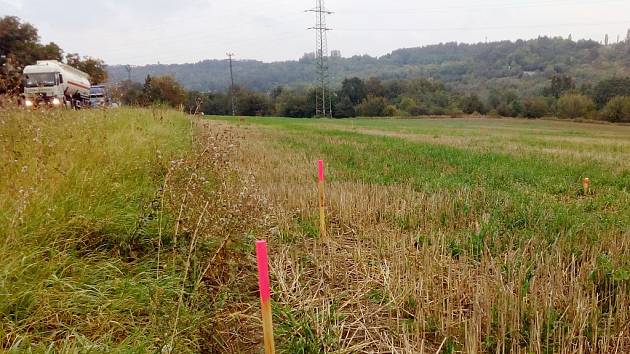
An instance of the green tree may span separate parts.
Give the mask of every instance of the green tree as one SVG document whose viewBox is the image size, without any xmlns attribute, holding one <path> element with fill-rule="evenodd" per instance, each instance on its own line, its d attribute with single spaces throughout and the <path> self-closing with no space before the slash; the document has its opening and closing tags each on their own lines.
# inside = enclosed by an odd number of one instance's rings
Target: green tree
<svg viewBox="0 0 630 354">
<path fill-rule="evenodd" d="M 507 117 L 520 117 L 523 113 L 523 106 L 520 100 L 515 99 L 509 103 L 501 103 L 497 108 L 497 112 L 500 116 Z"/>
<path fill-rule="evenodd" d="M 561 96 L 557 103 L 557 108 L 558 116 L 562 118 L 572 118 L 585 117 L 591 112 L 595 110 L 595 105 L 591 98 L 584 95 L 578 94 L 565 94 Z"/>
<path fill-rule="evenodd" d="M 613 98 L 607 103 L 602 112 L 602 115 L 605 120 L 612 122 L 623 122 L 630 123 L 630 96 L 618 96 Z"/>
<path fill-rule="evenodd" d="M 341 88 L 338 94 L 340 100 L 347 97 L 353 105 L 357 105 L 361 103 L 367 96 L 367 88 L 363 80 L 357 77 L 347 78 L 343 80 Z"/>
<path fill-rule="evenodd" d="M 314 91 L 283 90 L 282 92 L 275 101 L 275 114 L 281 116 L 299 118 L 309 118 L 315 115 Z"/>
<path fill-rule="evenodd" d="M 145 79 L 145 81 L 143 85 L 142 104 L 145 105 L 149 105 L 153 103 L 153 96 L 154 92 L 152 83 L 152 79 L 151 75 L 147 75 Z"/>
<path fill-rule="evenodd" d="M 147 75 L 143 86 L 141 104 L 144 105 L 148 105 L 157 103 L 160 104 L 165 104 L 175 107 L 186 103 L 187 93 L 181 85 L 170 76 L 158 76 L 154 77 Z"/>
<path fill-rule="evenodd" d="M 277 86 L 271 91 L 270 95 L 273 100 L 277 99 L 283 92 L 285 88 L 282 86 Z"/>
<path fill-rule="evenodd" d="M 381 80 L 375 77 L 370 77 L 365 83 L 366 93 L 367 95 L 378 96 L 384 96 L 385 94 L 385 89 L 383 85 L 382 84 Z"/>
<path fill-rule="evenodd" d="M 338 100 L 333 113 L 336 118 L 344 118 L 355 117 L 356 115 L 355 105 L 354 105 L 349 97 L 344 95 Z"/>
<path fill-rule="evenodd" d="M 463 112 L 467 114 L 471 114 L 475 113 L 486 114 L 487 110 L 485 106 L 479 97 L 475 94 L 471 94 L 464 97 L 460 102 L 460 106 Z"/>
<path fill-rule="evenodd" d="M 85 56 L 82 58 L 76 53 L 67 53 L 66 56 L 66 63 L 71 66 L 86 73 L 90 76 L 90 82 L 93 84 L 101 84 L 106 82 L 108 75 L 106 70 L 106 66 L 103 60 Z"/>
<path fill-rule="evenodd" d="M 28 23 L 22 23 L 19 18 L 12 16 L 0 17 L 0 94 L 11 93 L 17 93 L 20 89 L 23 66 L 33 64 L 38 60 L 61 60 L 62 55 L 62 51 L 56 43 L 51 43 L 44 45 L 40 43 L 37 29 Z"/>
<path fill-rule="evenodd" d="M 400 112 L 395 105 L 390 105 L 392 104 L 388 105 L 387 105 L 384 110 L 384 116 L 391 117 L 395 116 L 399 116 L 401 115 Z"/>
<path fill-rule="evenodd" d="M 383 97 L 369 96 L 364 99 L 362 103 L 357 106 L 357 111 L 360 116 L 367 117 L 380 117 L 388 115 L 386 109 L 388 105 L 387 101 Z"/>
<path fill-rule="evenodd" d="M 595 86 L 594 90 L 594 96 L 595 102 L 599 108 L 603 108 L 613 97 L 620 96 L 630 96 L 630 77 L 626 77 L 624 78 L 612 78 L 601 81 Z"/>
<path fill-rule="evenodd" d="M 545 95 L 554 97 L 557 99 L 562 95 L 567 92 L 575 89 L 575 83 L 573 79 L 569 76 L 565 75 L 554 75 L 551 79 L 549 85 L 545 89 Z"/>
<path fill-rule="evenodd" d="M 207 115 L 225 115 L 230 114 L 230 109 L 231 111 L 229 96 L 224 93 L 207 93 L 204 98 L 204 102 L 202 105 L 202 111 Z"/>
<path fill-rule="evenodd" d="M 539 97 L 531 97 L 523 100 L 522 107 L 523 107 L 522 111 L 522 115 L 527 118 L 539 118 L 544 116 L 549 113 L 549 108 L 547 102 L 543 98 Z"/>
<path fill-rule="evenodd" d="M 237 104 L 238 114 L 244 116 L 259 116 L 270 115 L 272 110 L 271 105 L 269 98 L 262 94 L 249 90 L 239 87 L 236 92 L 238 105 Z"/>
<path fill-rule="evenodd" d="M 120 83 L 116 88 L 113 93 L 114 98 L 120 101 L 122 104 L 135 106 L 136 105 L 144 105 L 145 103 L 143 85 L 136 82 L 127 81 Z"/>
<path fill-rule="evenodd" d="M 517 99 L 516 99 L 510 104 L 510 108 L 512 113 L 512 116 L 515 117 L 521 116 L 523 113 L 523 105 L 521 101 Z"/>
<path fill-rule="evenodd" d="M 403 97 L 399 105 L 400 110 L 409 115 L 413 115 L 417 112 L 418 106 L 414 99 L 410 97 Z"/>
</svg>

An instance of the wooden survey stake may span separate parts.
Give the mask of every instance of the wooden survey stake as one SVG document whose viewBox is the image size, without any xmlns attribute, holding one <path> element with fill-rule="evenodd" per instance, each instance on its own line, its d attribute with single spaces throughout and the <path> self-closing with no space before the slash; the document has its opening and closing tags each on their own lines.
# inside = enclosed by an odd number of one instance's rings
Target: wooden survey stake
<svg viewBox="0 0 630 354">
<path fill-rule="evenodd" d="M 326 229 L 325 214 L 325 203 L 324 180 L 324 164 L 323 160 L 318 160 L 318 179 L 319 201 L 320 225 L 320 235 L 323 240 L 327 237 Z"/>
<path fill-rule="evenodd" d="M 273 336 L 272 311 L 270 299 L 270 283 L 268 267 L 267 245 L 266 241 L 256 241 L 256 249 L 259 280 L 259 288 L 261 303 L 263 326 L 264 343 L 265 353 L 268 354 L 275 354 L 275 346 Z"/>
</svg>

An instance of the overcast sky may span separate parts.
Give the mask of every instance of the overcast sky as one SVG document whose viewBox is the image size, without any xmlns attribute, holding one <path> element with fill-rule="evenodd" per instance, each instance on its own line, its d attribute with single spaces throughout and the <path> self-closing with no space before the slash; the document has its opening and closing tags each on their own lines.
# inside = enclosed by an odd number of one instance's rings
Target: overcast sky
<svg viewBox="0 0 630 354">
<path fill-rule="evenodd" d="M 238 59 L 256 59 L 266 61 L 297 59 L 304 53 L 313 51 L 315 44 L 314 33 L 306 29 L 314 24 L 314 15 L 303 11 L 314 6 L 315 0 L 106 0 L 97 1 L 0 0 L 0 15 L 15 15 L 36 26 L 44 42 L 54 41 L 66 51 L 103 58 L 108 64 L 184 63 L 210 59 L 224 59 L 226 52 L 234 52 Z M 334 29 L 328 36 L 330 49 L 340 49 L 343 56 L 362 54 L 380 56 L 399 48 L 412 47 L 449 41 L 474 42 L 524 38 L 528 39 L 543 35 L 593 39 L 601 41 L 607 32 L 614 43 L 619 34 L 623 40 L 630 25 L 630 0 L 448 0 L 436 1 L 414 0 L 326 0 L 327 9 L 336 12 L 328 17 L 328 26 Z"/>
</svg>

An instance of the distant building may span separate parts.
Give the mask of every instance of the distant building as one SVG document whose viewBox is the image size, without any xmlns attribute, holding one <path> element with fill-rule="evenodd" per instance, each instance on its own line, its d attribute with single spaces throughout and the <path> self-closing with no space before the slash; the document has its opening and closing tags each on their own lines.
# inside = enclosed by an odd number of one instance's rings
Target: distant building
<svg viewBox="0 0 630 354">
<path fill-rule="evenodd" d="M 334 58 L 341 58 L 341 51 L 339 50 L 332 50 L 331 53 L 331 57 Z"/>
<path fill-rule="evenodd" d="M 304 54 L 301 59 L 304 60 L 314 60 L 315 58 L 316 57 L 314 52 L 307 52 L 309 53 L 304 53 Z"/>
</svg>

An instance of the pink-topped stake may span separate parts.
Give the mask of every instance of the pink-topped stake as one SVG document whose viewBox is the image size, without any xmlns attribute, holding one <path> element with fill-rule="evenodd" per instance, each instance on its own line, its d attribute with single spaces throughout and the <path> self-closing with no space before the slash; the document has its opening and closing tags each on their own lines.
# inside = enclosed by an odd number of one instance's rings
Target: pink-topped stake
<svg viewBox="0 0 630 354">
<path fill-rule="evenodd" d="M 327 235 L 326 229 L 325 214 L 325 204 L 324 181 L 324 161 L 319 159 L 318 164 L 318 184 L 319 194 L 320 228 L 320 235 L 322 239 L 325 239 Z"/>
<path fill-rule="evenodd" d="M 259 283 L 259 289 L 261 301 L 262 317 L 263 323 L 264 345 L 266 354 L 275 354 L 275 347 L 273 335 L 272 312 L 270 298 L 270 285 L 268 265 L 267 242 L 265 241 L 256 241 L 256 251 L 258 267 Z"/>
<path fill-rule="evenodd" d="M 318 163 L 318 181 L 320 182 L 324 182 L 324 162 L 323 160 L 319 160 Z"/>
</svg>

